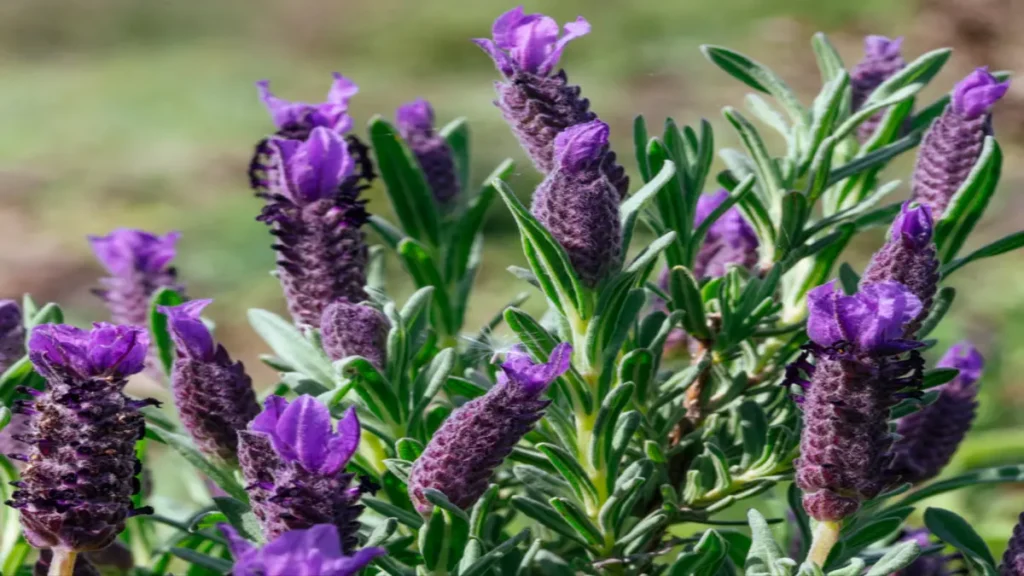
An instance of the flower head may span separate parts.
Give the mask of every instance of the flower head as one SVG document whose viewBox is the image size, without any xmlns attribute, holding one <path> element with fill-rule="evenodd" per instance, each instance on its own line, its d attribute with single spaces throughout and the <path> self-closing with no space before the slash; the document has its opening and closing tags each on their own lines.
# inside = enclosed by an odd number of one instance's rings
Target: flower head
<svg viewBox="0 0 1024 576">
<path fill-rule="evenodd" d="M 811 340 L 819 346 L 830 347 L 840 342 L 848 342 L 868 353 L 881 353 L 887 351 L 901 351 L 917 345 L 903 340 L 904 326 L 921 311 L 921 303 L 904 285 L 894 282 L 882 282 L 865 286 L 854 296 L 845 296 L 834 280 L 812 290 L 808 295 L 809 317 L 807 331 Z"/>
<path fill-rule="evenodd" d="M 432 507 L 425 495 L 425 489 L 438 489 L 455 505 L 465 509 L 472 506 L 484 492 L 494 469 L 501 464 L 518 442 L 541 416 L 548 402 L 538 398 L 550 384 L 569 369 L 572 348 L 563 342 L 554 349 L 547 364 L 534 364 L 530 357 L 519 351 L 510 352 L 507 356 L 497 383 L 483 396 L 475 399 L 456 409 L 433 436 L 422 454 L 414 463 L 409 482 L 409 494 L 418 510 L 426 515 Z"/>
<path fill-rule="evenodd" d="M 355 162 L 349 154 L 345 141 L 335 132 L 323 127 L 315 127 L 307 140 L 301 141 L 278 138 L 272 139 L 271 144 L 277 151 L 281 180 L 280 187 L 297 203 L 307 203 L 336 196 L 342 183 L 355 172 Z"/>
<path fill-rule="evenodd" d="M 564 47 L 572 40 L 590 33 L 590 25 L 583 17 L 579 17 L 573 22 L 565 24 L 564 34 L 560 39 L 558 25 L 553 18 L 540 14 L 525 14 L 521 5 L 503 14 L 496 19 L 492 29 L 492 39 L 475 39 L 474 42 L 490 55 L 498 69 L 507 77 L 511 77 L 517 69 L 541 76 L 549 74 L 557 65 Z"/>
<path fill-rule="evenodd" d="M 594 287 L 611 274 L 621 263 L 621 229 L 619 221 L 619 194 L 600 168 L 608 147 L 608 126 L 597 120 L 568 128 L 557 136 L 555 143 L 556 167 L 540 185 L 534 195 L 531 210 L 534 215 L 551 233 L 566 251 L 578 275 L 586 285 Z"/>
<path fill-rule="evenodd" d="M 445 138 L 434 131 L 434 112 L 431 104 L 422 98 L 398 107 L 396 114 L 397 127 L 415 156 L 424 174 L 436 201 L 443 207 L 448 206 L 460 194 L 460 183 L 456 174 L 456 167 L 451 148 Z"/>
<path fill-rule="evenodd" d="M 315 525 L 307 529 L 299 529 L 285 532 L 259 549 L 244 539 L 229 525 L 223 524 L 219 527 L 226 537 L 235 562 L 232 572 L 232 576 L 353 576 L 368 565 L 373 559 L 386 553 L 385 549 L 374 547 L 364 548 L 349 556 L 342 549 L 337 528 L 330 524 Z"/>
<path fill-rule="evenodd" d="M 363 304 L 356 304 L 343 300 L 338 300 L 326 308 L 321 321 L 321 334 L 324 350 L 332 360 L 340 360 L 346 357 L 355 355 L 364 357 L 380 370 L 386 366 L 387 353 L 386 349 L 390 323 L 385 315 L 373 307 Z"/>
<path fill-rule="evenodd" d="M 274 96 L 269 90 L 269 81 L 263 80 L 257 83 L 260 98 L 270 113 L 274 122 L 280 130 L 292 126 L 301 126 L 311 129 L 315 127 L 324 127 L 338 134 L 348 131 L 352 125 L 352 120 L 347 113 L 349 101 L 358 91 L 356 84 L 338 73 L 333 73 L 333 82 L 325 102 L 314 104 L 287 101 Z"/>
<path fill-rule="evenodd" d="M 191 301 L 174 307 L 161 306 L 157 309 L 167 316 L 171 336 L 179 352 L 197 360 L 206 361 L 212 361 L 216 353 L 216 347 L 209 329 L 201 318 L 201 312 L 213 301 L 208 299 Z"/>
<path fill-rule="evenodd" d="M 30 358 L 40 374 L 47 378 L 56 378 L 70 375 L 80 379 L 103 378 L 124 378 L 142 370 L 150 339 L 145 329 L 135 326 L 125 326 L 99 322 L 89 331 L 66 325 L 52 324 L 39 325 L 32 331 L 28 345 Z"/>
<path fill-rule="evenodd" d="M 119 276 L 128 276 L 136 273 L 155 274 L 165 272 L 176 253 L 176 245 L 181 235 L 178 231 L 161 236 L 135 229 L 118 229 L 105 236 L 90 236 L 89 240 L 96 256 L 112 275 Z"/>
<path fill-rule="evenodd" d="M 952 107 L 955 112 L 966 119 L 972 119 L 987 114 L 995 103 L 1005 95 L 1009 88 L 1010 81 L 1001 82 L 988 72 L 987 66 L 976 69 L 955 86 L 952 97 Z"/>
<path fill-rule="evenodd" d="M 25 355 L 25 334 L 21 309 L 14 300 L 0 300 L 0 375 Z"/>
<path fill-rule="evenodd" d="M 999 569 L 1000 576 L 1019 576 L 1024 575 L 1024 513 L 1021 513 L 1017 524 L 1014 528 L 1008 541 L 1006 550 L 1002 558 L 1002 562 Z"/>
<path fill-rule="evenodd" d="M 883 36 L 871 35 L 864 39 L 864 58 L 851 70 L 852 107 L 855 112 L 862 107 L 872 93 L 884 82 L 906 66 L 901 53 L 902 38 L 892 39 Z M 883 109 L 858 126 L 857 137 L 861 143 L 867 142 L 875 132 L 885 113 Z"/>
<path fill-rule="evenodd" d="M 754 230 L 736 207 L 731 207 L 716 220 L 709 228 L 694 263 L 694 274 L 699 277 L 719 277 L 724 275 L 730 267 L 736 265 L 750 269 L 757 263 L 759 242 Z M 712 194 L 706 194 L 699 197 L 695 212 L 695 226 L 700 226 L 729 196 L 728 191 L 721 189 Z"/>
<path fill-rule="evenodd" d="M 339 423 L 337 433 L 333 429 L 329 412 L 325 406 L 311 396 L 303 395 L 290 403 L 282 397 L 274 395 L 269 397 L 264 405 L 264 410 L 251 423 L 250 430 L 268 435 L 277 454 L 285 461 L 299 463 L 306 471 L 327 475 L 334 474 L 346 465 L 358 446 L 361 432 L 359 422 L 354 408 L 350 408 Z"/>
</svg>

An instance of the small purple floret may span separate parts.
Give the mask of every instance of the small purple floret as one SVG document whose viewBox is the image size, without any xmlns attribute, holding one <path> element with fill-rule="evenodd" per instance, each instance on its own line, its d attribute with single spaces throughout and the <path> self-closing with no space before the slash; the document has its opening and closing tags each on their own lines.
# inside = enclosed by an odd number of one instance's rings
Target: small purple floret
<svg viewBox="0 0 1024 576">
<path fill-rule="evenodd" d="M 310 130 L 316 127 L 325 127 L 336 133 L 341 134 L 352 128 L 352 120 L 347 113 L 349 101 L 358 91 L 356 84 L 338 73 L 334 73 L 332 85 L 325 102 L 314 104 L 287 101 L 274 96 L 269 90 L 269 81 L 263 80 L 256 83 L 260 98 L 270 113 L 276 126 L 280 129 L 301 127 Z"/>
</svg>

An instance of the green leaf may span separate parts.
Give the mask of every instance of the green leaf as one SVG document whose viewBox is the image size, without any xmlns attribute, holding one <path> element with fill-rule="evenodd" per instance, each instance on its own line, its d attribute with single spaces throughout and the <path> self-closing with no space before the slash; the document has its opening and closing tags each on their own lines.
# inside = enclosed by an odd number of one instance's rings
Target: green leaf
<svg viewBox="0 0 1024 576">
<path fill-rule="evenodd" d="M 190 563 L 213 571 L 218 574 L 225 574 L 231 571 L 233 565 L 232 562 L 208 555 L 188 548 L 176 547 L 171 547 L 170 552 L 174 555 Z"/>
<path fill-rule="evenodd" d="M 895 94 L 906 87 L 916 84 L 922 87 L 930 82 L 940 71 L 951 55 L 952 50 L 948 48 L 941 48 L 926 53 L 909 63 L 897 73 L 887 79 L 872 92 L 865 102 L 864 108 L 877 103 L 892 99 Z"/>
<path fill-rule="evenodd" d="M 233 498 L 221 497 L 214 497 L 213 500 L 217 508 L 225 517 L 232 526 L 246 539 L 254 542 L 261 543 L 263 538 L 260 526 L 256 517 L 252 512 L 249 505 Z"/>
<path fill-rule="evenodd" d="M 580 462 L 564 450 L 552 444 L 542 443 L 535 447 L 544 454 L 572 488 L 577 497 L 582 501 L 597 502 L 597 490 L 584 470 Z"/>
<path fill-rule="evenodd" d="M 470 517 L 462 510 L 450 502 L 444 494 L 434 489 L 424 489 L 424 495 L 428 501 L 436 506 L 435 512 L 440 508 L 446 525 L 444 538 L 443 549 L 447 549 L 447 566 L 449 570 L 454 569 L 461 557 L 469 538 L 470 528 Z M 433 528 L 433 515 L 427 527 L 428 531 Z"/>
<path fill-rule="evenodd" d="M 803 193 L 794 191 L 783 194 L 781 203 L 782 212 L 776 246 L 776 260 L 782 259 L 798 246 L 797 242 L 802 241 L 804 226 L 810 215 L 811 207 Z"/>
<path fill-rule="evenodd" d="M 831 170 L 825 184 L 825 188 L 831 187 L 849 177 L 876 168 L 880 168 L 897 156 L 917 146 L 921 139 L 921 133 L 912 133 L 896 141 L 866 154 L 858 156 L 849 162 Z"/>
<path fill-rule="evenodd" d="M 670 305 L 671 310 L 681 310 L 684 314 L 682 322 L 686 332 L 699 339 L 706 340 L 711 337 L 704 312 L 703 301 L 695 278 L 691 272 L 682 266 L 678 266 L 670 269 L 669 285 L 672 298 Z"/>
<path fill-rule="evenodd" d="M 360 501 L 361 504 L 385 517 L 392 517 L 403 524 L 417 531 L 423 524 L 423 520 L 419 515 L 373 497 L 364 496 Z"/>
<path fill-rule="evenodd" d="M 728 544 L 716 530 L 706 530 L 692 551 L 681 554 L 668 570 L 668 576 L 716 576 L 722 568 L 727 557 Z"/>
<path fill-rule="evenodd" d="M 604 540 L 599 528 L 595 526 L 588 516 L 574 503 L 568 499 L 555 497 L 550 499 L 550 504 L 562 517 L 565 521 L 591 545 L 596 546 L 603 544 Z"/>
<path fill-rule="evenodd" d="M 171 288 L 164 287 L 158 290 L 151 299 L 149 310 L 150 331 L 157 354 L 166 375 L 170 376 L 175 356 L 175 348 L 169 332 L 167 317 L 157 309 L 161 306 L 171 307 L 182 304 L 185 300 L 179 292 Z"/>
<path fill-rule="evenodd" d="M 675 176 L 676 168 L 673 162 L 666 160 L 657 174 L 653 179 L 649 179 L 646 184 L 622 203 L 620 207 L 620 218 L 623 234 L 623 254 L 627 253 L 631 240 L 636 221 L 642 209 L 661 192 L 662 188 Z M 646 164 L 646 156 L 644 159 Z"/>
<path fill-rule="evenodd" d="M 485 181 L 484 185 L 480 191 L 471 201 L 460 221 L 456 224 L 455 232 L 448 250 L 448 255 L 446 259 L 446 278 L 453 281 L 463 277 L 467 269 L 473 242 L 482 229 L 489 208 L 498 195 L 494 182 L 497 179 L 505 180 L 514 172 L 515 164 L 511 159 L 506 159 L 495 168 Z"/>
<path fill-rule="evenodd" d="M 366 405 L 376 416 L 393 424 L 402 422 L 403 417 L 401 405 L 397 396 L 389 383 L 367 359 L 357 356 L 350 356 L 335 363 L 336 370 L 352 383 L 353 389 Z"/>
<path fill-rule="evenodd" d="M 19 512 L 13 508 L 7 507 L 0 514 L 0 560 L 6 570 L 8 562 L 15 554 L 18 543 L 23 540 L 19 519 Z M 19 480 L 19 473 L 7 457 L 0 455 L 0 496 L 7 502 L 11 497 L 14 490 L 10 483 Z"/>
<path fill-rule="evenodd" d="M 700 50 L 709 60 L 718 66 L 724 71 L 752 88 L 772 95 L 787 111 L 794 123 L 801 125 L 805 124 L 807 120 L 807 112 L 791 89 L 773 72 L 765 66 L 739 53 L 724 47 L 709 45 L 703 45 Z"/>
<path fill-rule="evenodd" d="M 821 76 L 823 81 L 827 82 L 834 79 L 841 74 L 845 72 L 845 66 L 838 52 L 831 43 L 824 33 L 818 32 L 812 38 L 812 46 Z"/>
<path fill-rule="evenodd" d="M 491 483 L 473 507 L 470 516 L 470 533 L 473 537 L 482 538 L 488 515 L 494 504 L 498 493 L 498 486 Z"/>
<path fill-rule="evenodd" d="M 438 131 L 439 135 L 445 139 L 451 150 L 456 169 L 460 189 L 464 191 L 468 189 L 471 165 L 470 158 L 470 131 L 467 118 L 459 117 L 450 122 Z"/>
<path fill-rule="evenodd" d="M 774 576 L 779 573 L 776 567 L 779 560 L 784 558 L 781 548 L 775 540 L 770 527 L 762 514 L 755 509 L 749 509 L 748 514 L 748 521 L 750 526 L 752 538 L 750 549 L 745 566 L 746 574 L 753 576 L 762 574 Z"/>
<path fill-rule="evenodd" d="M 944 493 L 975 485 L 986 484 L 1017 483 L 1024 482 L 1024 464 L 985 468 L 970 472 L 951 478 L 932 483 L 915 491 L 899 501 L 899 505 L 903 506 L 919 502 Z"/>
<path fill-rule="evenodd" d="M 592 469 L 599 470 L 604 468 L 605 460 L 611 449 L 614 428 L 623 410 L 632 398 L 634 389 L 633 385 L 627 382 L 612 389 L 603 401 L 594 424 L 594 428 L 590 451 L 590 461 Z M 609 485 L 614 485 L 614 478 L 608 478 Z"/>
<path fill-rule="evenodd" d="M 917 339 L 922 340 L 932 332 L 938 325 L 949 311 L 956 295 L 956 291 L 953 287 L 947 286 L 943 286 L 939 291 L 933 302 L 930 312 L 924 321 L 916 336 Z"/>
<path fill-rule="evenodd" d="M 149 425 L 146 431 L 147 436 L 153 436 L 159 441 L 171 447 L 193 466 L 208 477 L 230 496 L 244 503 L 248 503 L 248 496 L 246 492 L 235 480 L 230 470 L 214 465 L 202 454 L 195 447 L 187 437 Z"/>
<path fill-rule="evenodd" d="M 509 327 L 517 336 L 536 361 L 546 361 L 558 343 L 551 334 L 540 325 L 533 317 L 518 308 L 510 307 L 505 310 L 505 319 Z M 593 406 L 593 400 L 587 384 L 573 366 L 556 381 L 578 402 L 585 412 L 590 413 Z"/>
<path fill-rule="evenodd" d="M 985 140 L 979 159 L 960 188 L 954 196 L 942 217 L 937 223 L 935 229 L 935 238 L 939 253 L 940 262 L 947 264 L 954 259 L 973 229 L 982 216 L 997 187 L 1001 172 L 1002 162 L 1002 153 L 999 145 L 993 137 L 989 136 Z"/>
<path fill-rule="evenodd" d="M 312 345 L 293 325 L 272 312 L 260 309 L 249 309 L 248 314 L 249 322 L 253 328 L 274 352 L 279 357 L 289 365 L 294 367 L 303 374 L 329 389 L 335 388 L 334 372 L 329 359 Z"/>
<path fill-rule="evenodd" d="M 398 440 L 397 439 L 395 448 L 398 456 L 402 459 L 411 462 L 413 462 L 422 454 L 424 447 L 419 441 L 411 438 L 402 438 Z"/>
<path fill-rule="evenodd" d="M 513 537 L 503 542 L 486 554 L 482 556 L 470 566 L 464 570 L 460 572 L 459 576 L 482 576 L 494 564 L 505 555 L 521 543 L 530 537 L 530 529 L 524 529 Z"/>
<path fill-rule="evenodd" d="M 997 564 L 986 543 L 963 518 L 950 511 L 936 508 L 929 508 L 925 511 L 924 518 L 925 524 L 932 533 L 940 539 L 954 547 L 970 559 L 990 568 L 994 568 Z"/>
<path fill-rule="evenodd" d="M 444 510 L 440 508 L 434 508 L 427 522 L 418 532 L 418 546 L 427 570 L 432 571 L 438 569 L 442 555 L 447 546 L 446 537 L 446 527 Z"/>
<path fill-rule="evenodd" d="M 567 523 L 560 514 L 549 505 L 521 495 L 513 495 L 510 500 L 512 507 L 532 519 L 540 523 L 546 527 L 585 546 L 587 542 L 580 533 Z"/>
<path fill-rule="evenodd" d="M 747 110 L 755 116 L 759 121 L 772 128 L 787 140 L 788 143 L 792 143 L 792 135 L 791 130 L 787 122 L 780 113 L 761 97 L 754 93 L 748 93 L 745 99 Z"/>
<path fill-rule="evenodd" d="M 844 262 L 839 268 L 838 275 L 844 292 L 848 295 L 855 294 L 858 290 L 858 286 L 860 281 L 860 277 L 849 264 Z"/>
<path fill-rule="evenodd" d="M 941 272 L 943 279 L 947 278 L 954 272 L 967 264 L 977 260 L 996 256 L 1024 247 L 1024 231 L 1008 235 L 977 250 L 964 257 L 958 258 L 943 266 Z"/>
<path fill-rule="evenodd" d="M 912 541 L 905 541 L 894 546 L 877 562 L 871 568 L 865 576 L 889 576 L 897 573 L 908 566 L 916 560 L 920 553 L 920 549 L 916 542 Z"/>
<path fill-rule="evenodd" d="M 398 527 L 398 521 L 394 518 L 387 518 L 384 522 L 380 524 L 369 534 L 363 547 L 373 547 L 383 545 L 396 531 Z"/>
<path fill-rule="evenodd" d="M 414 429 L 418 425 L 422 414 L 426 411 L 427 407 L 437 393 L 447 381 L 456 363 L 456 352 L 454 348 L 446 348 L 435 356 L 429 365 L 417 375 L 417 383 L 422 381 L 427 383 L 424 387 L 417 385 L 415 389 L 422 390 L 422 394 L 413 409 L 408 424 L 408 429 Z"/>
<path fill-rule="evenodd" d="M 495 181 L 500 195 L 510 210 L 519 228 L 525 254 L 545 294 L 551 303 L 567 316 L 573 313 L 582 320 L 590 318 L 590 303 L 588 293 L 577 276 L 565 251 L 542 225 L 529 213 L 504 182 Z"/>
<path fill-rule="evenodd" d="M 775 202 L 786 190 L 778 167 L 754 126 L 734 108 L 726 107 L 722 113 L 738 132 L 753 160 L 759 183 L 765 195 L 764 200 L 769 206 L 773 206 Z"/>
<path fill-rule="evenodd" d="M 381 176 L 385 184 L 387 194 L 405 232 L 413 238 L 435 247 L 440 244 L 439 217 L 434 197 L 418 163 L 395 129 L 386 121 L 378 116 L 371 119 L 369 126 L 369 135 Z"/>
<path fill-rule="evenodd" d="M 637 115 L 634 119 L 633 128 L 634 146 L 635 156 L 640 174 L 644 182 L 649 182 L 651 179 L 651 173 L 650 168 L 647 162 L 647 156 L 648 132 L 645 119 L 642 115 Z"/>
<path fill-rule="evenodd" d="M 646 517 L 636 524 L 631 530 L 616 541 L 616 545 L 624 545 L 639 539 L 648 537 L 655 530 L 665 525 L 668 519 L 667 515 L 661 512 L 656 512 Z"/>
<path fill-rule="evenodd" d="M 26 326 L 26 332 L 30 333 L 34 327 L 44 324 L 60 324 L 64 323 L 64 315 L 60 306 L 55 303 L 48 303 L 36 311 L 30 316 Z"/>
<path fill-rule="evenodd" d="M 850 77 L 844 70 L 840 70 L 833 78 L 826 82 L 821 92 L 815 99 L 811 112 L 810 141 L 800 165 L 804 166 L 819 152 L 819 148 L 833 132 L 844 106 L 844 98 L 849 90 L 850 82 Z M 833 137 L 833 142 L 843 139 L 841 134 Z"/>
<path fill-rule="evenodd" d="M 414 280 L 418 288 L 434 287 L 433 300 L 436 315 L 434 324 L 447 335 L 457 332 L 457 327 L 453 325 L 454 320 L 452 307 L 448 295 L 445 283 L 435 262 L 423 245 L 411 238 L 405 238 L 399 243 L 397 251 L 407 269 Z"/>
<path fill-rule="evenodd" d="M 841 140 L 853 134 L 857 127 L 881 110 L 900 103 L 914 96 L 923 88 L 923 84 L 916 83 L 903 86 L 882 98 L 874 100 L 870 97 L 861 108 L 834 131 L 833 136 L 836 140 Z M 878 94 L 878 90 L 873 94 Z"/>
</svg>

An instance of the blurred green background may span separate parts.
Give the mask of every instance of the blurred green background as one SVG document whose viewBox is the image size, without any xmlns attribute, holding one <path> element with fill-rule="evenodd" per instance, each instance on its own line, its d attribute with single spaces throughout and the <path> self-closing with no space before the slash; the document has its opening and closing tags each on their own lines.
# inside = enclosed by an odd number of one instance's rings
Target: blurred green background
<svg viewBox="0 0 1024 576">
<path fill-rule="evenodd" d="M 461 114 L 472 121 L 475 180 L 508 155 L 520 162 L 513 184 L 525 196 L 538 179 L 491 103 L 496 74 L 489 59 L 468 41 L 488 34 L 492 19 L 512 6 L 500 1 L 413 0 L 2 0 L 0 14 L 0 295 L 13 298 L 30 291 L 38 300 L 62 302 L 77 323 L 106 317 L 90 289 L 102 273 L 83 238 L 121 226 L 184 232 L 177 263 L 191 297 L 213 297 L 219 337 L 264 385 L 273 377 L 255 359 L 264 348 L 245 323 L 244 310 L 253 306 L 283 311 L 267 230 L 253 219 L 260 205 L 247 188 L 246 168 L 254 142 L 273 128 L 252 86 L 257 79 L 269 78 L 277 95 L 288 99 L 320 101 L 335 69 L 356 80 L 362 89 L 351 106 L 358 132 L 372 114 L 391 116 L 396 105 L 420 96 L 433 101 L 441 124 Z M 1009 69 L 1024 62 L 1024 44 L 1014 32 L 1024 25 L 1024 2 L 1015 0 L 561 0 L 526 4 L 527 11 L 543 11 L 563 22 L 582 14 L 593 24 L 593 34 L 570 45 L 562 63 L 604 120 L 612 125 L 614 143 L 632 171 L 630 121 L 640 112 L 654 125 L 667 115 L 688 124 L 702 116 L 713 120 L 719 145 L 737 145 L 718 114 L 723 105 L 741 106 L 744 88 L 704 61 L 697 47 L 703 43 L 725 44 L 744 51 L 773 67 L 809 101 L 820 85 L 808 42 L 813 31 L 825 30 L 851 66 L 859 58 L 861 38 L 868 33 L 905 36 L 904 52 L 909 59 L 935 46 L 953 46 L 958 52 L 926 96 L 936 97 L 976 64 Z M 957 467 L 1024 461 L 1024 254 L 1015 254 L 977 264 L 955 280 L 960 293 L 954 313 L 939 332 L 943 345 L 968 336 L 989 359 L 977 429 L 958 457 Z M 1019 141 L 1024 131 L 1024 86 L 1017 86 L 997 109 L 995 127 L 1007 151 L 1002 187 L 972 243 L 977 246 L 1023 226 L 1024 198 L 1016 192 L 1024 176 Z M 499 205 L 488 224 L 488 250 L 467 327 L 479 325 L 524 286 L 504 271 L 507 265 L 522 263 L 514 227 Z M 969 513 L 987 538 L 1005 540 L 1017 511 L 1024 509 L 1024 489 L 1006 486 L 976 490 L 941 503 Z M 882 240 L 881 232 L 862 238 L 847 259 L 857 268 Z M 408 283 L 391 260 L 392 292 L 408 294 Z M 908 179 L 912 158 L 889 168 L 889 178 Z M 390 214 L 381 190 L 373 190 L 369 210 Z"/>
</svg>

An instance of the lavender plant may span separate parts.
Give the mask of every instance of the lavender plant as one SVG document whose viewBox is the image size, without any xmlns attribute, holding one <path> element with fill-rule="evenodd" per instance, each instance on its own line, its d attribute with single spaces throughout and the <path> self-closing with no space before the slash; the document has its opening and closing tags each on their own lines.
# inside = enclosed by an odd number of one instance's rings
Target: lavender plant
<svg viewBox="0 0 1024 576">
<path fill-rule="evenodd" d="M 823 34 L 811 40 L 824 86 L 808 106 L 769 67 L 718 45 L 701 48 L 711 62 L 755 91 L 747 99 L 750 114 L 781 135 L 785 150 L 773 153 L 747 114 L 727 105 L 722 114 L 744 149 L 717 148 L 711 121 L 684 126 L 669 118 L 655 136 L 641 116 L 632 126 L 637 179 L 633 188 L 611 147 L 613 129 L 595 115 L 561 66 L 566 43 L 592 31 L 582 17 L 560 29 L 552 18 L 515 8 L 495 19 L 490 39 L 476 39 L 501 72 L 496 105 L 544 179 L 535 191 L 512 189 L 510 160 L 482 180 L 472 180 L 470 130 L 463 117 L 436 129 L 433 107 L 421 98 L 398 109 L 395 126 L 375 116 L 362 137 L 347 109 L 356 85 L 338 74 L 325 103 L 309 104 L 278 99 L 260 82 L 259 95 L 273 117 L 275 132 L 259 141 L 249 175 L 272 239 L 288 319 L 268 310 L 250 309 L 248 321 L 272 351 L 262 359 L 280 378 L 261 393 L 217 340 L 203 312 L 210 300 L 187 301 L 169 264 L 175 239 L 122 230 L 92 243 L 111 274 L 104 293 L 118 323 L 84 330 L 65 325 L 59 306 L 0 301 L 0 422 L 8 426 L 0 467 L 9 508 L 0 518 L 0 570 L 3 574 L 127 572 L 104 554 L 129 549 L 135 576 L 230 573 L 237 576 L 438 575 L 805 575 L 1023 574 L 1022 527 L 1014 529 L 1001 565 L 967 520 L 923 502 L 957 488 L 1024 480 L 1024 464 L 947 476 L 946 468 L 974 421 L 983 359 L 965 343 L 934 363 L 932 332 L 956 302 L 949 278 L 964 267 L 1024 246 L 1021 232 L 966 253 L 962 250 L 1000 182 L 1001 153 L 992 131 L 992 108 L 1007 89 L 1006 75 L 977 70 L 936 103 L 917 101 L 951 55 L 945 48 L 905 60 L 898 41 L 869 36 L 864 60 L 850 71 Z M 467 326 L 466 312 L 482 257 L 486 214 L 499 197 L 516 224 L 527 266 L 508 269 L 528 290 L 481 327 Z M 187 506 L 149 497 L 139 474 L 173 451 L 190 466 L 174 477 L 194 495 Z M 170 374 L 173 407 L 125 396 L 125 379 L 141 370 L 148 353 Z M 386 254 L 395 254 L 417 289 L 401 303 L 380 272 Z M 842 261 L 849 242 L 870 229 L 878 248 L 861 274 Z M 882 169 L 921 144 L 909 187 L 882 180 Z M 358 199 L 378 173 L 398 222 Z M 527 296 L 548 310 L 539 318 L 518 307 Z M 787 553 L 773 524 L 788 526 Z M 709 183 L 716 152 L 724 167 Z"/>
</svg>

